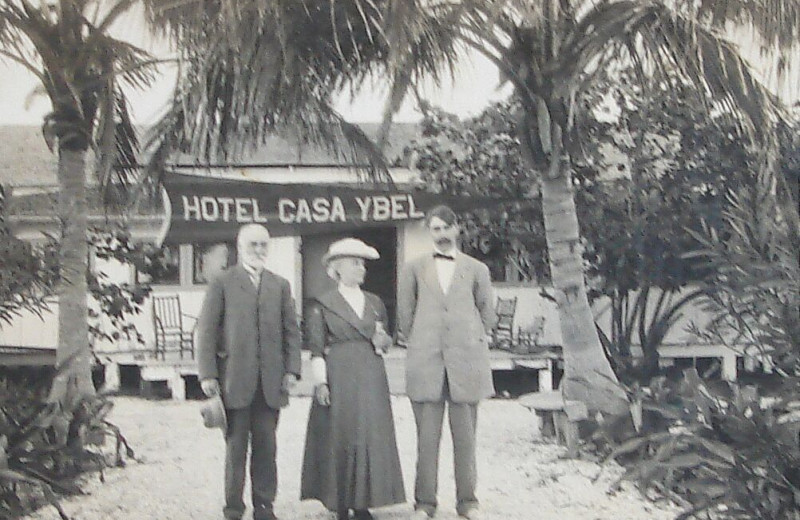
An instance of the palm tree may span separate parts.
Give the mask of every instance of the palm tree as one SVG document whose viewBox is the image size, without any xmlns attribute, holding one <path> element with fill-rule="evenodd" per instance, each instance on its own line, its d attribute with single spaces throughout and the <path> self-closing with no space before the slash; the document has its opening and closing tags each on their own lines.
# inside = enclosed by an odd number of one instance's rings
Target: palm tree
<svg viewBox="0 0 800 520">
<path fill-rule="evenodd" d="M 603 353 L 586 295 L 581 254 L 581 238 L 576 214 L 570 168 L 580 142 L 571 125 L 579 106 L 574 101 L 600 67 L 627 62 L 636 68 L 643 87 L 652 91 L 690 83 L 706 94 L 709 109 L 713 106 L 721 118 L 735 120 L 743 136 L 768 135 L 775 106 L 734 49 L 715 29 L 729 19 L 752 27 L 766 38 L 765 45 L 782 50 L 797 39 L 800 11 L 796 2 L 699 1 L 617 0 L 358 0 L 323 2 L 220 0 L 212 3 L 186 0 L 167 10 L 152 10 L 153 18 L 184 42 L 184 73 L 172 108 L 159 131 L 162 154 L 181 145 L 196 153 L 235 153 L 260 141 L 270 131 L 294 131 L 309 140 L 331 144 L 349 142 L 352 154 L 375 162 L 375 150 L 358 130 L 344 122 L 330 106 L 331 94 L 344 87 L 355 88 L 373 74 L 386 74 L 393 83 L 378 144 L 385 141 L 388 127 L 408 88 L 425 76 L 451 72 L 459 49 L 467 45 L 490 57 L 513 88 L 522 105 L 519 136 L 531 168 L 541 173 L 541 188 L 552 277 L 557 291 L 567 373 L 564 391 L 568 397 L 586 402 L 591 409 L 620 413 L 627 409 L 627 402 Z"/>
<path fill-rule="evenodd" d="M 770 117 L 777 108 L 730 43 L 726 41 L 705 21 L 709 5 L 701 2 L 696 7 L 678 2 L 612 0 L 597 2 L 544 1 L 540 2 L 508 2 L 501 11 L 487 7 L 469 16 L 466 37 L 474 47 L 491 58 L 512 85 L 523 108 L 519 129 L 521 144 L 531 168 L 540 173 L 542 201 L 552 279 L 558 302 L 566 368 L 564 390 L 567 397 L 585 402 L 590 408 L 614 413 L 625 410 L 626 402 L 600 344 L 589 305 L 584 280 L 580 232 L 575 207 L 571 165 L 580 155 L 581 139 L 571 123 L 581 107 L 575 100 L 603 67 L 627 65 L 634 67 L 643 87 L 652 97 L 667 89 L 685 88 L 689 83 L 704 94 L 709 110 L 713 105 L 720 113 L 719 120 L 733 120 L 745 139 L 771 127 Z M 719 23 L 731 13 L 719 9 L 713 22 Z M 780 24 L 774 21 L 761 25 L 769 30 Z M 488 23 L 494 29 L 488 35 L 484 29 Z"/>
<path fill-rule="evenodd" d="M 58 215 L 61 222 L 59 306 L 57 364 L 62 365 L 69 361 L 69 369 L 61 372 L 53 387 L 53 398 L 62 398 L 70 388 L 82 395 L 94 394 L 90 371 L 91 359 L 88 331 L 86 271 L 88 267 L 86 171 L 89 151 L 93 149 L 96 162 L 94 170 L 106 201 L 124 203 L 124 192 L 135 175 L 137 142 L 122 84 L 140 88 L 150 83 L 154 60 L 144 51 L 109 35 L 109 27 L 137 3 L 133 0 L 104 1 L 100 0 L 5 0 L 0 7 L 0 58 L 20 64 L 38 78 L 41 88 L 52 104 L 52 111 L 44 118 L 43 133 L 49 147 L 58 152 Z"/>
</svg>

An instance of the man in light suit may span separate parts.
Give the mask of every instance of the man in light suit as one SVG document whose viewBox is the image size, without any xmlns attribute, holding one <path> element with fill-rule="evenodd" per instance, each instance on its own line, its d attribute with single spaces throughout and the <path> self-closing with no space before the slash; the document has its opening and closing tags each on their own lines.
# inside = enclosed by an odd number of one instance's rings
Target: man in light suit
<svg viewBox="0 0 800 520">
<path fill-rule="evenodd" d="M 288 281 L 264 268 L 270 236 L 266 228 L 255 223 L 240 228 L 237 238 L 238 264 L 215 277 L 209 284 L 197 326 L 198 360 L 199 375 L 203 392 L 210 397 L 221 393 L 228 419 L 224 480 L 225 490 L 224 518 L 232 520 L 241 519 L 245 509 L 243 498 L 247 449 L 251 439 L 250 469 L 254 520 L 275 520 L 273 505 L 277 489 L 276 432 L 280 408 L 287 405 L 289 392 L 299 378 L 301 339 L 293 300 Z"/>
<path fill-rule="evenodd" d="M 444 412 L 447 407 L 453 443 L 457 500 L 456 509 L 461 517 L 473 520 L 480 517 L 475 490 L 477 477 L 475 451 L 477 410 L 479 401 L 494 394 L 488 347 L 488 338 L 495 321 L 493 293 L 488 266 L 457 250 L 458 226 L 454 212 L 448 206 L 437 206 L 428 213 L 425 223 L 433 241 L 435 251 L 411 262 L 401 276 L 398 291 L 398 333 L 407 340 L 406 384 L 417 427 L 417 457 L 414 520 L 424 520 L 434 515 L 437 505 L 437 483 L 439 450 Z"/>
</svg>

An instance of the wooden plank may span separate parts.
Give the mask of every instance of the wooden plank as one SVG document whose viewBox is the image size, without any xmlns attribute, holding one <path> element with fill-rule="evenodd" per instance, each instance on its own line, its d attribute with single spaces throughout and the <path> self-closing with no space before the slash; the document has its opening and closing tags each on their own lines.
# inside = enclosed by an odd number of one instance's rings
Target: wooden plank
<svg viewBox="0 0 800 520">
<path fill-rule="evenodd" d="M 564 410 L 565 403 L 561 391 L 551 391 L 549 392 L 539 392 L 524 394 L 518 398 L 518 402 L 523 406 L 535 411 L 549 411 Z"/>
</svg>

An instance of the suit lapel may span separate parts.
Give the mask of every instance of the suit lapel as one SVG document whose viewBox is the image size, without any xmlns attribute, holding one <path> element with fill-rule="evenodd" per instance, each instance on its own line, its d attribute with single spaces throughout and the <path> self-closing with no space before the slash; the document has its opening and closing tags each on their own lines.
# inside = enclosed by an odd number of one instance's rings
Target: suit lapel
<svg viewBox="0 0 800 520">
<path fill-rule="evenodd" d="M 260 287 L 256 289 L 260 295 L 269 295 L 273 297 L 279 293 L 275 285 L 275 279 L 270 272 L 265 269 L 261 271 L 260 283 Z"/>
<path fill-rule="evenodd" d="M 257 289 L 253 283 L 248 272 L 247 272 L 243 266 L 237 264 L 234 268 L 235 279 L 242 289 L 249 293 L 257 294 Z"/>
<path fill-rule="evenodd" d="M 375 312 L 371 308 L 371 304 L 365 293 L 365 306 L 364 319 L 359 318 L 348 302 L 344 298 L 338 290 L 334 290 L 328 292 L 317 298 L 320 303 L 330 312 L 338 316 L 357 330 L 362 335 L 370 341 L 374 331 L 374 319 L 371 319 L 371 314 Z"/>
<path fill-rule="evenodd" d="M 455 266 L 448 292 L 447 293 L 447 297 L 457 292 L 455 290 L 459 285 L 463 284 L 467 273 L 467 260 L 464 254 L 458 253 L 455 258 Z"/>
<path fill-rule="evenodd" d="M 434 294 L 438 295 L 439 299 L 443 300 L 445 296 L 442 290 L 437 268 L 436 269 L 435 260 L 431 257 L 429 257 L 424 260 L 422 267 L 423 271 L 423 279 Z"/>
</svg>

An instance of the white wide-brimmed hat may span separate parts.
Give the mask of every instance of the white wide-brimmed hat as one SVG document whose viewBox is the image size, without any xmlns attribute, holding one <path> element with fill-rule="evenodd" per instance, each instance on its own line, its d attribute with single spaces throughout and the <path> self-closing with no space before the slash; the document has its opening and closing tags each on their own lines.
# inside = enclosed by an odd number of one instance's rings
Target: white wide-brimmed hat
<svg viewBox="0 0 800 520">
<path fill-rule="evenodd" d="M 223 401 L 220 395 L 215 395 L 207 400 L 203 403 L 200 410 L 204 425 L 207 428 L 221 428 L 224 434 L 227 432 L 227 418 Z"/>
<path fill-rule="evenodd" d="M 378 251 L 374 248 L 368 245 L 362 241 L 354 238 L 345 238 L 332 243 L 329 247 L 327 252 L 322 256 L 322 264 L 326 265 L 332 260 L 336 258 L 347 257 L 354 257 L 372 260 L 380 258 Z"/>
</svg>

